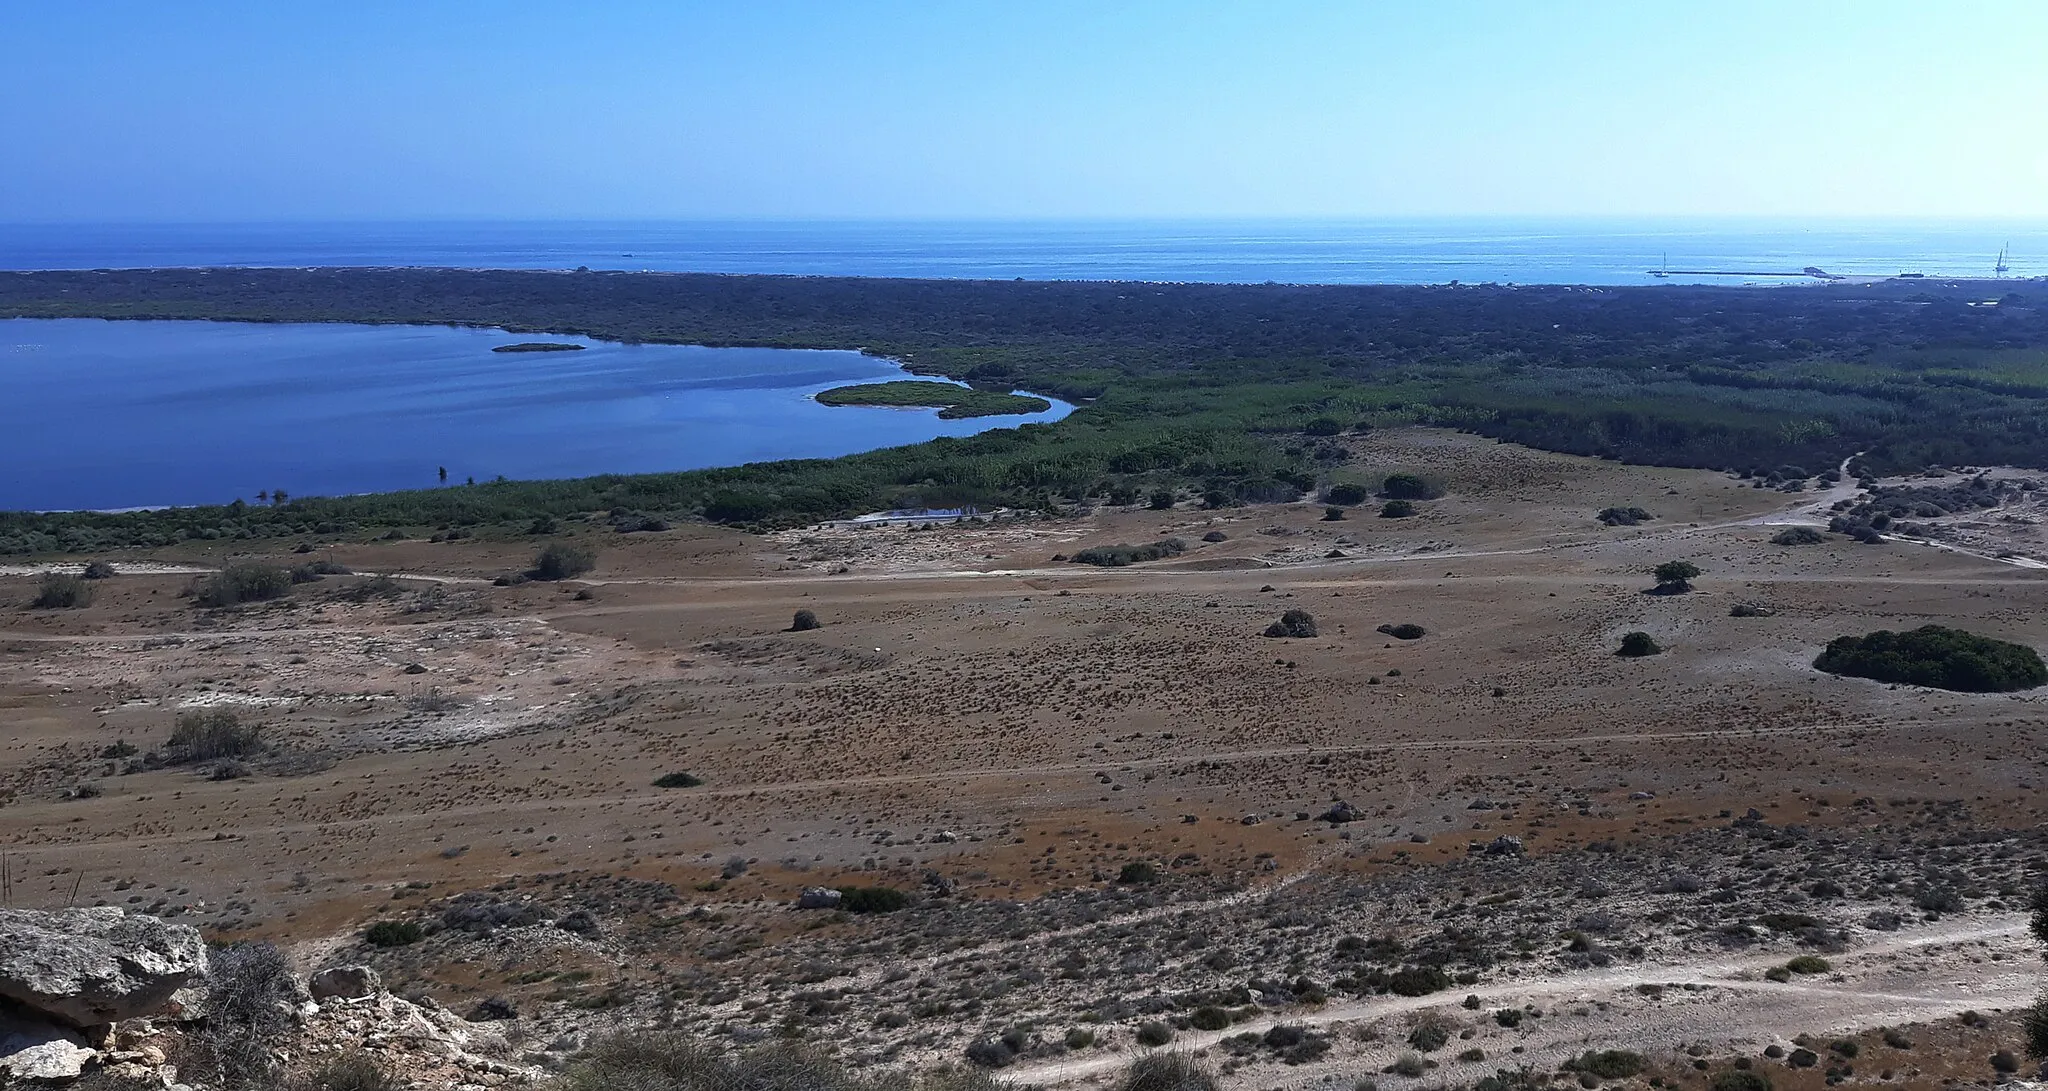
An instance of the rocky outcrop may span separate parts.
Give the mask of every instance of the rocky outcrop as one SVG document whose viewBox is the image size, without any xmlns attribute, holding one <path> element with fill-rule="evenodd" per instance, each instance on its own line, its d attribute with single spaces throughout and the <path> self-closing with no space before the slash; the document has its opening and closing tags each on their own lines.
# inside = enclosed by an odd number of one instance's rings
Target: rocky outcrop
<svg viewBox="0 0 2048 1091">
<path fill-rule="evenodd" d="M 316 1001 L 332 999 L 361 999 L 377 993 L 381 987 L 380 977 L 374 969 L 364 966 L 343 966 L 324 969 L 313 974 L 308 983 L 311 998 Z"/>
<path fill-rule="evenodd" d="M 842 891 L 832 888 L 814 886 L 802 888 L 797 903 L 797 909 L 836 909 L 840 907 L 843 897 Z"/>
<path fill-rule="evenodd" d="M 6 1086 L 12 1081 L 56 1081 L 77 1078 L 96 1054 L 77 1031 L 47 1022 L 0 1014 L 0 1086 Z"/>
<path fill-rule="evenodd" d="M 36 1014 L 73 1027 L 91 1027 L 161 1011 L 179 988 L 206 975 L 207 951 L 196 929 L 108 906 L 54 911 L 0 910 L 0 997 Z"/>
</svg>

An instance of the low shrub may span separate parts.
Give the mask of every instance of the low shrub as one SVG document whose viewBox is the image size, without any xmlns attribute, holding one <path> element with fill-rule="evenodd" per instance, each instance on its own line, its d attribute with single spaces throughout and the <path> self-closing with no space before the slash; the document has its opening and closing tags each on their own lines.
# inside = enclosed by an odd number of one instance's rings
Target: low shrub
<svg viewBox="0 0 2048 1091">
<path fill-rule="evenodd" d="M 1803 526 L 1796 526 L 1784 529 L 1771 537 L 1770 543 L 1782 546 L 1798 546 L 1818 544 L 1826 541 L 1826 535 L 1821 531 L 1813 527 Z"/>
<path fill-rule="evenodd" d="M 1225 532 L 1218 530 L 1212 530 L 1202 535 L 1202 541 L 1206 543 L 1219 543 L 1227 540 L 1228 536 Z"/>
<path fill-rule="evenodd" d="M 1120 567 L 1177 556 L 1186 551 L 1186 543 L 1179 538 L 1169 538 L 1141 546 L 1124 544 L 1091 547 L 1080 550 L 1069 558 L 1070 562 L 1106 567 Z"/>
<path fill-rule="evenodd" d="M 1493 1017 L 1496 1023 L 1503 1028 L 1512 1029 L 1520 1026 L 1525 1017 L 1525 1012 L 1520 1009 L 1510 1008 L 1495 1010 Z"/>
<path fill-rule="evenodd" d="M 1596 516 L 1596 520 L 1610 527 L 1623 526 L 1635 526 L 1654 519 L 1654 515 L 1639 507 L 1608 507 L 1601 510 Z"/>
<path fill-rule="evenodd" d="M 194 602 L 203 607 L 216 608 L 277 599 L 289 594 L 292 583 L 291 575 L 281 567 L 254 562 L 234 562 L 201 583 L 194 596 Z"/>
<path fill-rule="evenodd" d="M 406 946 L 419 941 L 424 937 L 424 929 L 418 924 L 413 922 L 391 921 L 377 921 L 365 928 L 361 934 L 363 941 L 373 947 L 390 948 Z"/>
<path fill-rule="evenodd" d="M 367 1053 L 359 1049 L 352 1049 L 339 1057 L 325 1063 L 292 1083 L 289 1091 L 402 1091 L 407 1085 Z"/>
<path fill-rule="evenodd" d="M 1623 636 L 1616 654 L 1622 657 L 1645 657 L 1661 654 L 1664 649 L 1646 633 L 1641 631 L 1632 631 Z"/>
<path fill-rule="evenodd" d="M 1156 1021 L 1149 1021 L 1142 1024 L 1137 1028 L 1135 1037 L 1140 1046 L 1157 1047 L 1165 1045 L 1172 1040 L 1174 1033 L 1173 1029 L 1165 1023 Z"/>
<path fill-rule="evenodd" d="M 588 549 L 564 543 L 551 543 L 538 553 L 526 575 L 531 579 L 543 581 L 556 581 L 572 579 L 587 573 L 595 567 L 595 554 Z"/>
<path fill-rule="evenodd" d="M 1415 500 L 1430 500 L 1443 496 L 1443 488 L 1435 481 L 1414 473 L 1397 473 L 1387 477 L 1383 484 L 1383 495 L 1392 499 Z"/>
<path fill-rule="evenodd" d="M 805 1046 L 787 1041 L 772 1041 L 743 1052 L 728 1053 L 703 1045 L 685 1032 L 635 1030 L 601 1038 L 581 1052 L 559 1081 L 564 1091 L 856 1091 L 876 1091 L 878 1081 L 845 1068 L 843 1063 Z M 1002 1087 L 984 1072 L 943 1071 L 890 1083 L 904 1091 L 998 1091 Z M 984 1039 L 967 1048 L 968 1059 L 983 1068 L 1009 1065 L 1013 1054 L 1000 1040 Z"/>
<path fill-rule="evenodd" d="M 94 587 L 84 577 L 49 571 L 43 575 L 38 588 L 38 593 L 30 605 L 36 609 L 55 609 L 82 608 L 91 604 L 94 596 Z"/>
<path fill-rule="evenodd" d="M 1149 862 L 1140 860 L 1126 863 L 1121 867 L 1117 880 L 1118 884 L 1131 885 L 1141 885 L 1156 882 L 1160 876 L 1156 866 Z"/>
<path fill-rule="evenodd" d="M 1825 973 L 1833 968 L 1826 959 L 1816 955 L 1800 955 L 1789 960 L 1784 968 L 1795 974 L 1809 975 Z"/>
<path fill-rule="evenodd" d="M 852 887 L 843 889 L 839 908 L 844 911 L 859 914 L 884 913 L 896 911 L 906 907 L 910 900 L 906 893 L 895 888 L 875 886 L 871 887 Z"/>
<path fill-rule="evenodd" d="M 1206 1031 L 1215 1031 L 1225 1029 L 1233 1023 L 1228 1012 L 1219 1007 L 1205 1006 L 1195 1010 L 1189 1017 L 1189 1024 L 1196 1029 Z"/>
<path fill-rule="evenodd" d="M 795 632 L 811 631 L 820 628 L 820 624 L 814 612 L 808 609 L 798 609 L 794 614 L 792 623 L 788 631 Z"/>
<path fill-rule="evenodd" d="M 1771 1082 L 1763 1075 L 1753 1070 L 1732 1069 L 1719 1072 L 1709 1083 L 1709 1091 L 1773 1091 Z"/>
<path fill-rule="evenodd" d="M 1410 500 L 1389 500 L 1380 507 L 1379 518 L 1393 519 L 1410 517 L 1416 514 L 1418 509 Z"/>
<path fill-rule="evenodd" d="M 1328 504 L 1347 506 L 1353 506 L 1364 503 L 1370 495 L 1366 487 L 1355 483 L 1341 483 L 1330 486 L 1325 492 L 1323 499 Z"/>
<path fill-rule="evenodd" d="M 112 578 L 117 574 L 116 568 L 109 562 L 96 560 L 85 563 L 80 577 L 87 580 L 98 580 Z"/>
<path fill-rule="evenodd" d="M 677 771 L 662 775 L 653 781 L 653 785 L 662 788 L 689 788 L 701 785 L 703 781 L 699 778 L 686 771 Z"/>
<path fill-rule="evenodd" d="M 1775 610 L 1760 605 L 1748 603 L 1737 603 L 1730 607 L 1729 613 L 1731 617 L 1744 618 L 1770 617 L 1775 615 Z"/>
<path fill-rule="evenodd" d="M 1140 1057 L 1133 1062 L 1114 1086 L 1114 1091 L 1217 1091 L 1216 1079 L 1193 1058 L 1177 1052 L 1159 1052 Z"/>
<path fill-rule="evenodd" d="M 1566 1064 L 1569 1070 L 1592 1074 L 1602 1079 L 1613 1080 L 1630 1078 L 1641 1073 L 1647 1066 L 1646 1059 L 1641 1054 L 1625 1050 L 1603 1050 L 1584 1053 Z"/>
<path fill-rule="evenodd" d="M 1442 969 L 1432 966 L 1406 966 L 1390 975 L 1388 989 L 1397 995 L 1414 997 L 1426 995 L 1449 988 L 1452 981 Z"/>
<path fill-rule="evenodd" d="M 1314 617 L 1305 610 L 1294 608 L 1285 612 L 1281 618 L 1265 629 L 1263 635 L 1270 638 L 1314 638 L 1319 634 Z"/>
<path fill-rule="evenodd" d="M 1440 1023 L 1429 1022 L 1414 1027 L 1407 1037 L 1407 1043 L 1422 1053 L 1430 1053 L 1442 1048 L 1450 1039 L 1450 1031 Z"/>
<path fill-rule="evenodd" d="M 178 718 L 166 748 L 169 763 L 180 764 L 249 757 L 263 750 L 259 725 L 243 724 L 236 713 L 222 708 L 183 713 Z"/>
<path fill-rule="evenodd" d="M 1347 518 L 1345 511 L 1342 507 L 1331 506 L 1325 508 L 1323 516 L 1323 521 L 1341 521 Z"/>
</svg>

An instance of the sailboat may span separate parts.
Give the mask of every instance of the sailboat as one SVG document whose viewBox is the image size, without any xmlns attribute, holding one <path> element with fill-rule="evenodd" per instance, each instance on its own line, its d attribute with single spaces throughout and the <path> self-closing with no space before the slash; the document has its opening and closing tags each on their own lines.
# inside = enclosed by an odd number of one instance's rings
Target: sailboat
<svg viewBox="0 0 2048 1091">
<path fill-rule="evenodd" d="M 2001 250 L 1996 260 L 1994 271 L 1995 277 L 2002 278 L 2009 270 L 2008 260 L 2009 244 L 2008 242 Z"/>
</svg>

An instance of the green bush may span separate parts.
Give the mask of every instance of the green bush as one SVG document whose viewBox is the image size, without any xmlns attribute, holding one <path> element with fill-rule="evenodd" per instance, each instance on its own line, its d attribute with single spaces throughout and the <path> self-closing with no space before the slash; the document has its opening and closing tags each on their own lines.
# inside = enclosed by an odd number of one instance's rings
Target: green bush
<svg viewBox="0 0 2048 1091">
<path fill-rule="evenodd" d="M 1370 496 L 1369 491 L 1362 485 L 1347 482 L 1330 486 L 1324 493 L 1324 501 L 1329 504 L 1344 506 L 1353 506 L 1364 503 Z"/>
<path fill-rule="evenodd" d="M 1422 1053 L 1430 1053 L 1442 1048 L 1450 1039 L 1450 1030 L 1440 1023 L 1430 1022 L 1415 1026 L 1407 1037 L 1407 1043 Z"/>
<path fill-rule="evenodd" d="M 1387 477 L 1383 484 L 1383 495 L 1393 499 L 1416 500 L 1429 500 L 1444 495 L 1441 486 L 1429 479 L 1413 473 L 1397 473 Z"/>
<path fill-rule="evenodd" d="M 1172 1040 L 1174 1033 L 1170 1026 L 1162 1022 L 1149 1021 L 1137 1027 L 1136 1040 L 1140 1045 L 1151 1047 L 1163 1046 Z"/>
<path fill-rule="evenodd" d="M 1323 521 L 1344 521 L 1347 517 L 1345 511 L 1342 507 L 1332 506 L 1325 508 L 1324 512 L 1322 517 Z"/>
<path fill-rule="evenodd" d="M 699 778 L 686 771 L 678 771 L 665 774 L 659 777 L 653 782 L 654 786 L 662 788 L 689 788 L 701 785 L 703 781 Z"/>
<path fill-rule="evenodd" d="M 843 889 L 840 907 L 843 911 L 858 914 L 885 913 L 904 909 L 910 902 L 909 896 L 903 891 L 887 887 L 852 887 Z"/>
<path fill-rule="evenodd" d="M 1319 633 L 1314 617 L 1305 610 L 1294 608 L 1285 612 L 1281 618 L 1264 630 L 1263 636 L 1273 638 L 1315 638 Z"/>
<path fill-rule="evenodd" d="M 93 586 L 84 577 L 49 571 L 42 576 L 36 597 L 32 602 L 32 608 L 43 609 L 82 608 L 91 604 L 94 596 Z"/>
<path fill-rule="evenodd" d="M 112 578 L 117 574 L 116 568 L 109 562 L 96 560 L 85 563 L 81 575 L 84 580 L 98 580 Z"/>
<path fill-rule="evenodd" d="M 1079 551 L 1070 558 L 1072 562 L 1107 567 L 1121 567 L 1136 563 L 1158 560 L 1180 555 L 1186 551 L 1186 542 L 1177 538 L 1170 538 L 1139 546 L 1125 544 L 1091 547 Z"/>
<path fill-rule="evenodd" d="M 1692 589 L 1691 580 L 1701 575 L 1701 570 L 1690 561 L 1668 561 L 1653 567 L 1652 573 L 1657 583 L 1657 590 L 1661 593 L 1672 594 L 1688 592 Z"/>
<path fill-rule="evenodd" d="M 2022 1011 L 2021 1025 L 2026 1041 L 2026 1051 L 2029 1056 L 2039 1060 L 2048 1060 L 2048 993 L 2044 993 Z M 1898 1048 L 1911 1048 L 1909 1044 Z"/>
<path fill-rule="evenodd" d="M 1450 978 L 1442 969 L 1432 966 L 1406 966 L 1390 975 L 1388 989 L 1397 995 L 1412 997 L 1426 995 L 1449 988 L 1451 984 Z"/>
<path fill-rule="evenodd" d="M 820 624 L 814 612 L 808 609 L 800 609 L 794 612 L 792 624 L 788 631 L 797 632 L 814 630 L 820 628 Z"/>
<path fill-rule="evenodd" d="M 1772 1084 L 1765 1076 L 1753 1070 L 1729 1069 L 1716 1074 L 1709 1084 L 1709 1091 L 1772 1091 Z"/>
<path fill-rule="evenodd" d="M 365 928 L 362 934 L 363 942 L 375 947 L 388 948 L 404 946 L 417 942 L 424 937 L 424 930 L 419 924 L 412 922 L 388 921 L 378 921 Z"/>
<path fill-rule="evenodd" d="M 1813 527 L 1798 526 L 1785 529 L 1772 536 L 1770 540 L 1772 544 L 1783 546 L 1797 546 L 1817 544 L 1826 541 L 1826 535 Z"/>
<path fill-rule="evenodd" d="M 1639 507 L 1611 507 L 1603 508 L 1595 517 L 1598 521 L 1610 527 L 1625 526 L 1635 526 L 1655 518 L 1651 513 Z"/>
<path fill-rule="evenodd" d="M 1415 515 L 1418 509 L 1412 501 L 1397 499 L 1388 501 L 1380 508 L 1379 517 L 1389 519 L 1405 518 Z"/>
<path fill-rule="evenodd" d="M 261 752 L 260 725 L 244 725 L 236 713 L 222 708 L 184 713 L 178 717 L 166 748 L 169 762 L 180 764 L 249 757 Z"/>
<path fill-rule="evenodd" d="M 1121 867 L 1117 880 L 1118 883 L 1126 885 L 1142 885 L 1158 881 L 1159 875 L 1157 868 L 1149 862 L 1140 860 L 1128 862 Z"/>
<path fill-rule="evenodd" d="M 1624 634 L 1616 654 L 1622 657 L 1645 657 L 1661 654 L 1664 649 L 1646 633 L 1641 631 L 1634 631 Z"/>
<path fill-rule="evenodd" d="M 1215 1031 L 1225 1029 L 1233 1023 L 1228 1012 L 1219 1007 L 1205 1006 L 1197 1009 L 1189 1016 L 1189 1024 L 1196 1029 L 1206 1031 Z"/>
<path fill-rule="evenodd" d="M 1647 1065 L 1646 1059 L 1641 1054 L 1625 1050 L 1603 1050 L 1584 1053 L 1567 1064 L 1571 1070 L 1591 1074 L 1605 1080 L 1627 1079 L 1641 1073 Z"/>
<path fill-rule="evenodd" d="M 291 575 L 281 567 L 255 562 L 232 562 L 201 584 L 194 595 L 195 602 L 202 607 L 216 608 L 276 599 L 289 594 L 292 584 Z"/>
<path fill-rule="evenodd" d="M 1831 641 L 1813 664 L 1817 669 L 1834 674 L 1964 692 L 2006 692 L 2034 688 L 2048 682 L 2048 667 L 2033 648 L 1933 624 L 1903 633 L 1881 630 L 1862 637 L 1844 636 Z"/>
<path fill-rule="evenodd" d="M 527 574 L 529 578 L 542 581 L 557 581 L 577 578 L 593 569 L 595 562 L 594 554 L 586 548 L 562 543 L 551 543 L 537 554 Z"/>
<path fill-rule="evenodd" d="M 1814 955 L 1800 955 L 1789 960 L 1784 968 L 1795 974 L 1809 975 L 1825 973 L 1833 968 L 1827 959 Z"/>
</svg>

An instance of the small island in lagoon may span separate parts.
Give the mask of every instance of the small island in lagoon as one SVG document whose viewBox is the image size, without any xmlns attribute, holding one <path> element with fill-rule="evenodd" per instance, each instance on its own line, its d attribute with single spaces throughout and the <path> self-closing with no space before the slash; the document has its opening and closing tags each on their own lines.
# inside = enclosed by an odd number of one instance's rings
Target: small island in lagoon
<svg viewBox="0 0 2048 1091">
<path fill-rule="evenodd" d="M 503 353 L 554 352 L 579 351 L 587 347 L 579 344 L 547 342 L 523 342 L 513 344 L 497 346 L 492 349 L 493 352 Z"/>
<path fill-rule="evenodd" d="M 1040 413 L 1051 408 L 1050 401 L 1036 396 L 976 389 L 945 382 L 914 380 L 901 380 L 837 387 L 823 391 L 815 396 L 819 403 L 829 406 L 873 406 L 939 408 L 940 419 L 955 419 L 999 415 Z"/>
</svg>

